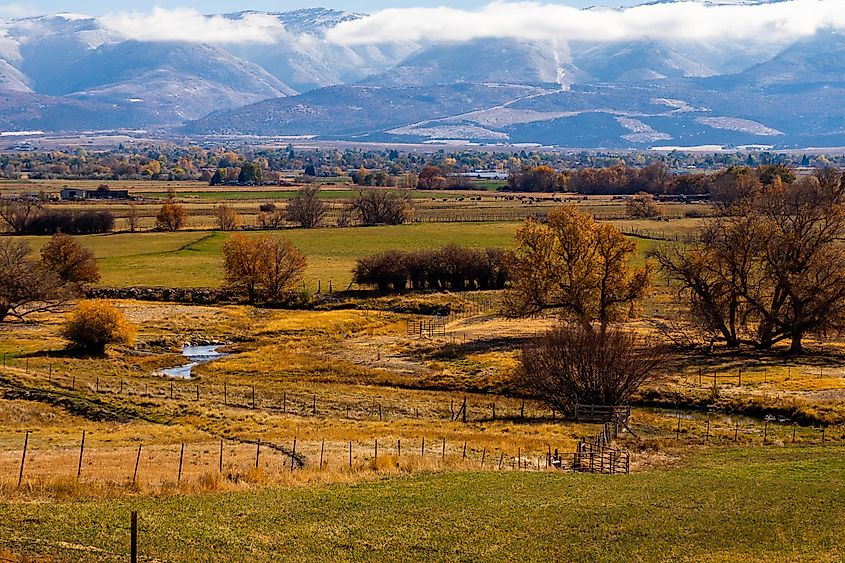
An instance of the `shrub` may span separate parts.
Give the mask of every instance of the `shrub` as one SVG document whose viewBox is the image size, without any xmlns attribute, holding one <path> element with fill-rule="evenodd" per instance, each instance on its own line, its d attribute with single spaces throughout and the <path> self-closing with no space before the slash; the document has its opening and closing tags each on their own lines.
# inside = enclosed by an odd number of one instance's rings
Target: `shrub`
<svg viewBox="0 0 845 563">
<path fill-rule="evenodd" d="M 241 234 L 233 234 L 223 246 L 224 267 L 227 285 L 231 290 L 247 298 L 250 303 L 261 302 L 275 304 L 282 303 L 293 295 L 302 281 L 307 264 L 307 260 L 289 240 L 281 238 L 272 238 L 266 235 L 251 238 Z"/>
<path fill-rule="evenodd" d="M 24 234 L 39 235 L 51 235 L 60 232 L 67 234 L 97 234 L 111 232 L 114 228 L 115 220 L 113 214 L 107 211 L 93 211 L 73 212 L 53 210 L 42 210 L 29 219 L 24 229 Z"/>
<path fill-rule="evenodd" d="M 82 301 L 73 312 L 68 315 L 62 335 L 69 340 L 71 347 L 85 352 L 96 353 L 103 353 L 108 345 L 128 345 L 134 342 L 135 332 L 134 328 L 120 311 L 110 303 L 103 301 Z"/>
<path fill-rule="evenodd" d="M 410 252 L 393 250 L 360 258 L 353 272 L 353 281 L 359 285 L 374 286 L 383 291 L 400 291 L 410 287 L 417 290 L 431 289 L 448 290 L 503 289 L 507 280 L 507 270 L 505 264 L 505 252 L 500 249 L 472 249 L 454 245 L 450 245 L 439 249 Z"/>
</svg>

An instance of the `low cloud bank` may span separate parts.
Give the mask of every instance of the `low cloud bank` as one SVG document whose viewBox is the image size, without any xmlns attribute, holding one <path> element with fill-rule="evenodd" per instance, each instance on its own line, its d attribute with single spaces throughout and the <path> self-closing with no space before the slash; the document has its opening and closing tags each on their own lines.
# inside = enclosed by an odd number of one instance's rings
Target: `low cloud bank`
<svg viewBox="0 0 845 563">
<path fill-rule="evenodd" d="M 608 42 L 647 38 L 658 40 L 685 41 L 728 39 L 774 42 L 797 39 L 826 29 L 845 30 L 845 11 L 842 0 L 790 0 L 752 4 L 737 0 L 693 1 L 651 4 L 621 9 L 595 8 L 584 10 L 560 5 L 531 2 L 495 2 L 476 10 L 436 8 L 387 9 L 355 21 L 343 22 L 327 32 L 327 40 L 344 45 L 383 43 L 405 40 L 456 41 L 485 38 L 505 38 L 533 40 L 588 41 Z"/>
</svg>

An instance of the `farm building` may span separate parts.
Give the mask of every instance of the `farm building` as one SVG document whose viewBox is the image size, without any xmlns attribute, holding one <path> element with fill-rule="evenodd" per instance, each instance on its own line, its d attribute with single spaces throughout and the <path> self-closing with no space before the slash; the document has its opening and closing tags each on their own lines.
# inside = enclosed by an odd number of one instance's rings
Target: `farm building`
<svg viewBox="0 0 845 563">
<path fill-rule="evenodd" d="M 74 188 L 65 188 L 61 190 L 61 200 L 125 200 L 130 199 L 128 190 L 112 190 L 105 186 L 101 186 L 94 190 L 89 190 Z"/>
</svg>

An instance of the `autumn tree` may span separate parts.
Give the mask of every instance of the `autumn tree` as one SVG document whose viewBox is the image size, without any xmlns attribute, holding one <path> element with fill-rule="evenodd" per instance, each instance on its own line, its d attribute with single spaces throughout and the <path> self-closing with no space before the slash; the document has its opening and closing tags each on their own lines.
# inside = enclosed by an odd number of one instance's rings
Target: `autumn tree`
<svg viewBox="0 0 845 563">
<path fill-rule="evenodd" d="M 81 285 L 95 283 L 100 280 L 100 271 L 93 252 L 83 247 L 70 236 L 57 232 L 41 250 L 41 262 L 46 269 L 56 274 L 63 283 Z"/>
<path fill-rule="evenodd" d="M 626 201 L 626 214 L 629 218 L 636 219 L 651 219 L 660 217 L 662 214 L 662 210 L 651 194 L 642 192 L 629 197 Z"/>
<path fill-rule="evenodd" d="M 130 232 L 135 232 L 138 230 L 140 219 L 140 214 L 137 205 L 134 203 L 130 203 L 127 215 L 127 222 Z"/>
<path fill-rule="evenodd" d="M 692 305 L 693 320 L 706 337 L 735 347 L 744 343 L 767 349 L 784 340 L 789 341 L 792 353 L 803 352 L 803 340 L 806 335 L 845 329 L 845 252 L 840 241 L 845 237 L 845 175 L 824 171 L 813 177 L 786 184 L 776 178 L 770 186 L 749 191 L 743 189 L 748 185 L 746 174 L 737 175 L 737 186 L 727 191 L 737 196 L 729 204 L 729 213 L 708 219 L 700 243 L 683 247 L 667 246 L 653 253 L 662 271 Z"/>
<path fill-rule="evenodd" d="M 130 345 L 134 342 L 135 334 L 135 329 L 118 308 L 110 303 L 102 301 L 82 301 L 77 306 L 67 317 L 62 333 L 69 342 L 71 348 L 88 353 L 102 354 L 109 345 Z"/>
<path fill-rule="evenodd" d="M 572 413 L 577 404 L 606 405 L 614 406 L 625 404 L 642 385 L 656 378 L 665 367 L 668 358 L 665 348 L 617 327 L 601 331 L 590 330 L 579 324 L 573 325 L 562 324 L 526 345 L 521 353 L 521 367 L 516 376 L 516 385 L 561 413 Z"/>
<path fill-rule="evenodd" d="M 227 286 L 233 291 L 246 297 L 249 302 L 279 303 L 296 291 L 302 281 L 307 263 L 306 259 L 288 239 L 274 238 L 264 235 L 250 238 L 242 234 L 234 234 L 225 243 L 223 249 L 224 267 Z"/>
<path fill-rule="evenodd" d="M 75 296 L 74 288 L 67 287 L 56 273 L 43 265 L 40 261 L 32 259 L 30 247 L 25 241 L 2 237 L 0 241 L 0 322 L 12 317 L 21 320 L 34 313 L 54 310 Z"/>
<path fill-rule="evenodd" d="M 309 186 L 299 190 L 295 196 L 288 202 L 287 211 L 287 216 L 289 220 L 300 225 L 303 228 L 314 228 L 320 225 L 328 212 L 328 204 L 320 198 L 320 188 Z"/>
<path fill-rule="evenodd" d="M 156 226 L 159 231 L 176 231 L 184 227 L 187 222 L 188 213 L 185 207 L 172 201 L 167 201 L 162 206 L 156 216 Z"/>
<path fill-rule="evenodd" d="M 215 219 L 220 230 L 227 231 L 232 231 L 238 229 L 241 223 L 241 219 L 240 216 L 234 208 L 224 204 L 217 207 L 215 211 Z"/>
<path fill-rule="evenodd" d="M 559 311 L 564 318 L 574 320 L 586 329 L 591 329 L 595 321 L 603 332 L 611 322 L 623 320 L 631 316 L 650 288 L 651 269 L 649 264 L 639 270 L 632 267 L 631 260 L 636 250 L 636 243 L 625 238 L 613 225 L 595 222 L 592 216 L 579 212 L 574 206 L 565 206 L 551 212 L 545 224 L 530 219 L 516 234 L 517 247 L 511 257 L 508 269 L 511 276 L 511 285 L 506 294 L 506 303 L 509 314 L 516 316 L 527 316 L 551 309 Z"/>
</svg>

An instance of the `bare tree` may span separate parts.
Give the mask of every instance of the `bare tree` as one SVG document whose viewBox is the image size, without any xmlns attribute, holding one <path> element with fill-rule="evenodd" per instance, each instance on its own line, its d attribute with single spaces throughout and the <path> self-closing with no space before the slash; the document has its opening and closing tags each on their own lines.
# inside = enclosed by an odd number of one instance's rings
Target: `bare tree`
<svg viewBox="0 0 845 563">
<path fill-rule="evenodd" d="M 320 187 L 309 187 L 299 190 L 294 198 L 289 201 L 287 208 L 287 213 L 288 219 L 304 228 L 314 228 L 320 225 L 328 212 L 328 204 L 319 197 Z"/>
<path fill-rule="evenodd" d="M 284 226 L 287 219 L 287 211 L 279 208 L 273 203 L 265 203 L 260 206 L 257 218 L 258 224 L 262 229 L 279 229 Z"/>
<path fill-rule="evenodd" d="M 396 225 L 403 224 L 413 216 L 413 205 L 408 192 L 373 188 L 369 189 L 359 190 L 356 196 L 351 203 L 352 209 L 362 224 L 367 225 Z"/>
<path fill-rule="evenodd" d="M 559 326 L 525 347 L 522 352 L 522 366 L 517 376 L 517 383 L 537 399 L 562 412 L 571 412 L 576 404 L 622 405 L 645 383 L 657 377 L 667 363 L 668 355 L 665 347 L 655 344 L 617 327 L 609 328 L 603 332 L 590 330 L 578 324 Z"/>
<path fill-rule="evenodd" d="M 23 234 L 26 230 L 29 224 L 38 214 L 41 210 L 42 206 L 40 202 L 27 199 L 2 199 L 0 202 L 0 218 L 14 234 Z"/>
<path fill-rule="evenodd" d="M 237 232 L 227 240 L 223 247 L 224 267 L 227 285 L 231 290 L 245 296 L 250 303 L 262 302 L 277 304 L 296 291 L 301 282 L 307 265 L 306 259 L 289 240 L 262 235 L 257 237 L 248 237 Z"/>
<path fill-rule="evenodd" d="M 136 232 L 138 228 L 139 224 L 140 217 L 138 209 L 136 203 L 132 203 L 129 205 L 129 209 L 127 217 L 127 221 L 129 228 L 130 232 Z"/>
</svg>

